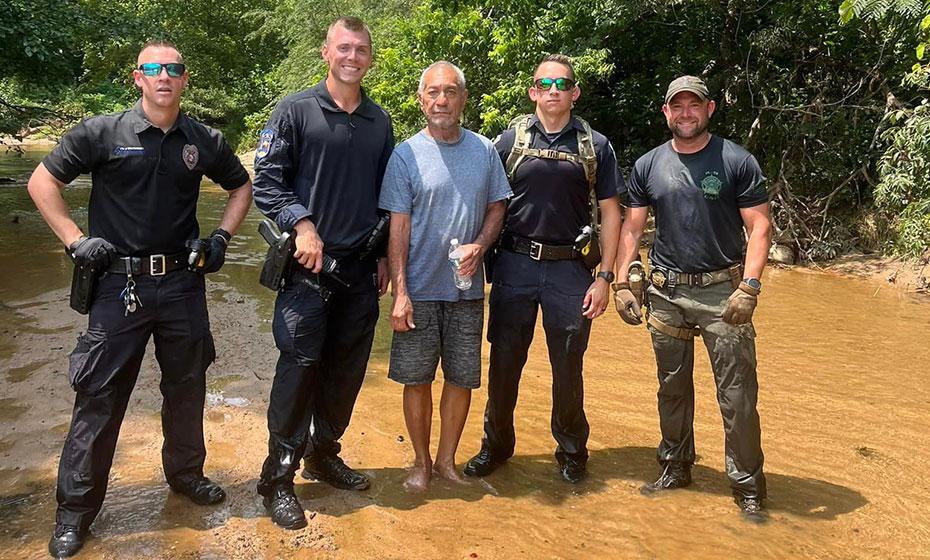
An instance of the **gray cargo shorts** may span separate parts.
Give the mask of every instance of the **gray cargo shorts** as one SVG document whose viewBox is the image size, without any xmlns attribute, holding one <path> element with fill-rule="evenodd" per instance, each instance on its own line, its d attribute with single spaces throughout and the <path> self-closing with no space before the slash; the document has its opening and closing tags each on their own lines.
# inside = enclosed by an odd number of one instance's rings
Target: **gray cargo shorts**
<svg viewBox="0 0 930 560">
<path fill-rule="evenodd" d="M 434 301 L 412 301 L 415 329 L 405 332 L 394 332 L 391 350 L 389 378 L 405 385 L 419 385 L 432 383 L 441 358 L 444 381 L 458 387 L 472 389 L 480 387 L 481 371 L 481 350 L 484 308 L 484 300 L 463 300 L 456 302 Z"/>
</svg>

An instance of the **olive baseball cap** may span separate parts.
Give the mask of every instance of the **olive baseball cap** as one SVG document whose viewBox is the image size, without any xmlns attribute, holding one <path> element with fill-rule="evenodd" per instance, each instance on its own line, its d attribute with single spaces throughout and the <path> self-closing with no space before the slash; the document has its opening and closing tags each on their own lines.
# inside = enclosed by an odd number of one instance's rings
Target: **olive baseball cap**
<svg viewBox="0 0 930 560">
<path fill-rule="evenodd" d="M 677 94 L 683 91 L 687 91 L 695 94 L 703 100 L 709 99 L 709 91 L 704 81 L 697 77 L 686 75 L 677 78 L 669 84 L 665 98 L 666 104 Z"/>
</svg>

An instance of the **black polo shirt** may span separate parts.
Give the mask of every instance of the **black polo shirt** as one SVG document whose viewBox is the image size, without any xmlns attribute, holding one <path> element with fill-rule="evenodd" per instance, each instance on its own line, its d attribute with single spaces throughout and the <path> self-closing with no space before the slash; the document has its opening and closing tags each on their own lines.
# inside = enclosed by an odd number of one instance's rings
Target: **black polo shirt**
<svg viewBox="0 0 930 560">
<path fill-rule="evenodd" d="M 531 157 L 527 157 L 517 168 L 511 184 L 514 195 L 509 203 L 505 223 L 506 231 L 543 243 L 564 245 L 571 244 L 583 226 L 590 223 L 589 188 L 583 167 L 580 163 Z M 597 200 L 603 200 L 615 197 L 625 189 L 613 147 L 604 135 L 593 130 L 593 140 L 597 163 L 595 190 Z M 533 114 L 528 125 L 531 148 L 549 149 L 578 154 L 577 130 L 584 131 L 583 125 L 573 116 L 562 130 L 553 134 L 547 134 L 537 116 Z M 515 130 L 511 128 L 503 132 L 495 141 L 496 148 L 505 165 L 515 141 Z"/>
<path fill-rule="evenodd" d="M 389 115 L 363 92 L 360 105 L 350 114 L 336 104 L 326 87 L 324 80 L 313 87 L 281 99 L 260 137 L 255 162 L 254 197 L 257 207 L 266 215 L 275 220 L 281 231 L 290 231 L 300 219 L 309 218 L 315 226 L 328 255 L 338 258 L 359 250 L 370 230 L 377 224 L 377 203 L 386 166 L 394 146 L 393 129 Z"/>
<path fill-rule="evenodd" d="M 56 148 L 42 162 L 53 176 L 67 184 L 83 173 L 91 173 L 92 187 L 88 210 L 88 235 L 104 238 L 114 245 L 121 254 L 139 256 L 184 251 L 186 240 L 200 237 L 196 208 L 202 179 L 205 175 L 225 189 L 232 190 L 245 184 L 249 179 L 248 174 L 219 131 L 201 124 L 181 113 L 172 128 L 166 133 L 148 121 L 139 100 L 132 108 L 122 112 L 88 118 L 65 134 Z"/>
<path fill-rule="evenodd" d="M 637 160 L 630 178 L 629 207 L 653 206 L 656 224 L 655 242 L 650 250 L 650 260 L 657 265 L 681 272 L 710 272 L 743 262 L 746 243 L 740 209 L 767 203 L 769 198 L 765 178 L 755 158 L 744 148 L 718 136 L 712 136 L 707 146 L 694 154 L 681 154 L 674 151 L 670 141 L 652 150 Z"/>
</svg>

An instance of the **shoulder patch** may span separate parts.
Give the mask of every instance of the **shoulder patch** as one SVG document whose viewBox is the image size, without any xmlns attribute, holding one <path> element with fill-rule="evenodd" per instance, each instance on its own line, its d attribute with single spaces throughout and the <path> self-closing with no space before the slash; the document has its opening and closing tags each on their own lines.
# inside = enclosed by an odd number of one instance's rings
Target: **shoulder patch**
<svg viewBox="0 0 930 560">
<path fill-rule="evenodd" d="M 274 131 L 271 129 L 265 129 L 261 131 L 259 142 L 256 151 L 256 158 L 258 159 L 267 156 L 270 151 L 274 137 Z"/>
</svg>

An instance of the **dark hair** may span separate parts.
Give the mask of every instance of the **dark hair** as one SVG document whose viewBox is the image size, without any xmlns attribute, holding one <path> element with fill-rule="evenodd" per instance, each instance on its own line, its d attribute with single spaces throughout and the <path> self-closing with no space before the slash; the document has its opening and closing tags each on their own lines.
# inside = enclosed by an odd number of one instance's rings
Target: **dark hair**
<svg viewBox="0 0 930 560">
<path fill-rule="evenodd" d="M 554 62 L 565 66 L 568 68 L 570 76 L 567 76 L 575 81 L 575 74 L 572 59 L 566 55 L 558 53 L 554 53 L 546 55 L 542 58 L 536 68 L 536 71 L 543 63 L 550 62 Z"/>
<path fill-rule="evenodd" d="M 145 50 L 149 48 L 170 48 L 176 51 L 179 56 L 179 62 L 183 62 L 183 55 L 175 44 L 169 40 L 161 39 L 150 39 L 140 48 L 139 53 L 140 54 Z"/>
<path fill-rule="evenodd" d="M 344 16 L 346 17 L 341 17 L 332 22 L 327 31 L 326 40 L 327 43 L 335 27 L 340 26 L 352 32 L 363 32 L 367 34 L 370 44 L 371 42 L 371 33 L 366 23 L 359 18 L 352 16 Z"/>
</svg>

